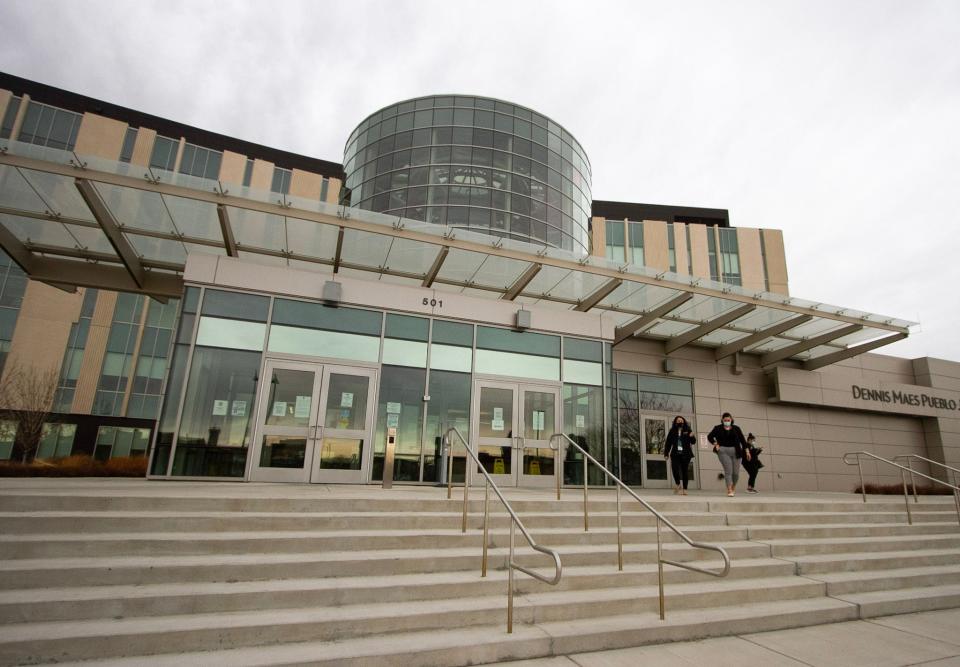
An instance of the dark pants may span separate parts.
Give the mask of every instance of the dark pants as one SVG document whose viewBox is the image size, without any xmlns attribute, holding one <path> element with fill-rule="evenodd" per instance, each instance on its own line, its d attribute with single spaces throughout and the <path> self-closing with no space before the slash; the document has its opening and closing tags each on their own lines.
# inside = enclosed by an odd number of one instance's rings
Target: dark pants
<svg viewBox="0 0 960 667">
<path fill-rule="evenodd" d="M 759 469 L 753 461 L 748 462 L 744 461 L 743 464 L 744 469 L 748 472 L 748 488 L 754 488 Z"/>
<path fill-rule="evenodd" d="M 683 489 L 687 489 L 689 481 L 688 474 L 689 464 L 692 458 L 688 456 L 671 456 L 671 464 L 674 481 L 678 485 L 682 484 Z"/>
</svg>

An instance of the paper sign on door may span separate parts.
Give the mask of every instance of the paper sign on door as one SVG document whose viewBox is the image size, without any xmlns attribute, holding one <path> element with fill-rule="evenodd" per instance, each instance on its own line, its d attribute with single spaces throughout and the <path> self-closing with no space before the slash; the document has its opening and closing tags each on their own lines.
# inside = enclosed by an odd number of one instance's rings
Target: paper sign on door
<svg viewBox="0 0 960 667">
<path fill-rule="evenodd" d="M 305 419 L 309 418 L 312 397 L 309 395 L 297 395 L 294 412 L 294 417 L 300 419 Z"/>
<path fill-rule="evenodd" d="M 273 405 L 272 412 L 272 416 L 277 417 L 282 417 L 286 415 L 287 407 L 287 402 L 283 401 L 276 401 Z"/>
<path fill-rule="evenodd" d="M 353 406 L 353 402 L 354 394 L 351 392 L 341 392 L 341 397 L 340 408 L 350 408 Z"/>
<path fill-rule="evenodd" d="M 492 430 L 497 431 L 504 431 L 503 408 L 501 407 L 493 407 L 493 416 L 491 426 Z"/>
<path fill-rule="evenodd" d="M 544 411 L 533 411 L 532 418 L 532 426 L 534 430 L 539 431 L 544 430 Z"/>
<path fill-rule="evenodd" d="M 213 405 L 212 415 L 217 416 L 224 416 L 227 414 L 227 410 L 229 402 L 226 400 L 214 400 Z"/>
<path fill-rule="evenodd" d="M 231 411 L 231 415 L 237 417 L 242 417 L 246 415 L 247 402 L 242 400 L 235 400 L 232 404 Z"/>
<path fill-rule="evenodd" d="M 581 428 L 585 427 L 585 416 L 580 414 L 575 416 L 575 425 L 577 428 Z"/>
</svg>

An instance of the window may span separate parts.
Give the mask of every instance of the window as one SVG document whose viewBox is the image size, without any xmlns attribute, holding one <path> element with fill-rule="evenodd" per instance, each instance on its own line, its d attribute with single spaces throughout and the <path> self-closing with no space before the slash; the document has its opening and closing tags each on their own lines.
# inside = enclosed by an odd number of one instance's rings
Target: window
<svg viewBox="0 0 960 667">
<path fill-rule="evenodd" d="M 742 278 L 740 270 L 737 229 L 718 229 L 720 240 L 721 268 L 724 282 L 736 285 L 742 285 Z"/>
<path fill-rule="evenodd" d="M 291 170 L 275 167 L 270 191 L 283 194 L 289 194 L 290 182 L 292 174 Z"/>
<path fill-rule="evenodd" d="M 170 346 L 176 313 L 180 301 L 172 299 L 165 305 L 151 299 L 147 314 L 147 320 L 143 329 L 131 394 L 126 413 L 128 417 L 151 419 L 157 419 L 164 374 L 167 366 L 167 357 Z"/>
<path fill-rule="evenodd" d="M 399 409 L 397 416 L 397 433 L 393 480 L 398 481 L 420 481 L 421 435 L 422 431 L 426 370 L 422 368 L 407 368 L 384 365 L 381 369 L 379 400 L 372 475 L 374 480 L 382 480 L 388 404 Z"/>
<path fill-rule="evenodd" d="M 329 187 L 329 178 L 324 177 L 322 181 L 320 195 L 320 201 L 326 201 L 327 199 Z"/>
<path fill-rule="evenodd" d="M 14 420 L 2 420 L 0 423 L 0 460 L 9 460 L 12 456 L 18 428 L 18 422 Z"/>
<path fill-rule="evenodd" d="M 0 373 L 2 371 L 11 343 L 27 283 L 27 275 L 0 250 Z"/>
<path fill-rule="evenodd" d="M 721 281 L 721 276 L 718 262 L 717 251 L 717 238 L 716 229 L 712 227 L 707 227 L 707 237 L 708 257 L 711 281 Z"/>
<path fill-rule="evenodd" d="M 770 291 L 768 270 L 767 265 L 767 258 L 765 244 L 765 236 L 762 229 L 759 234 L 760 238 L 761 263 L 763 271 L 764 290 L 768 292 Z"/>
<path fill-rule="evenodd" d="M 72 324 L 61 367 L 57 390 L 54 398 L 53 411 L 64 413 L 71 412 L 76 385 L 79 377 L 82 360 L 98 293 L 96 289 L 87 288 L 85 292 L 80 315 L 77 322 Z"/>
<path fill-rule="evenodd" d="M 81 114 L 30 101 L 20 131 L 18 139 L 21 141 L 63 150 L 73 150 L 82 118 Z"/>
<path fill-rule="evenodd" d="M 119 293 L 117 298 L 96 394 L 91 414 L 120 416 L 131 370 L 134 347 L 136 343 L 140 319 L 146 296 L 127 293 Z"/>
<path fill-rule="evenodd" d="M 157 135 L 155 139 L 150 161 L 150 167 L 169 171 L 173 171 L 175 166 L 179 144 L 178 140 Z"/>
<path fill-rule="evenodd" d="M 150 429 L 144 428 L 109 426 L 99 426 L 98 434 L 94 451 L 94 459 L 101 461 L 105 461 L 111 458 L 124 457 L 139 457 L 145 455 L 151 434 Z"/>
<path fill-rule="evenodd" d="M 41 459 L 57 458 L 70 456 L 76 431 L 76 424 L 56 423 L 44 423 L 42 430 L 36 458 Z"/>
<path fill-rule="evenodd" d="M 643 222 L 631 222 L 629 225 L 629 248 L 630 252 L 628 261 L 634 265 L 641 266 L 645 265 L 644 251 Z"/>
<path fill-rule="evenodd" d="M 252 179 L 252 173 L 254 165 L 254 159 L 247 159 L 245 166 L 243 178 L 243 187 L 249 187 Z"/>
<path fill-rule="evenodd" d="M 14 123 L 21 105 L 21 98 L 15 96 L 10 98 L 9 102 L 0 127 L 0 139 L 6 139 L 11 136 Z"/>
<path fill-rule="evenodd" d="M 667 225 L 668 237 L 668 253 L 669 271 L 673 272 L 677 272 L 675 237 L 675 229 L 673 223 Z"/>
<path fill-rule="evenodd" d="M 194 176 L 214 180 L 218 179 L 222 157 L 220 152 L 185 143 L 179 167 L 180 173 L 188 174 Z"/>
<path fill-rule="evenodd" d="M 624 253 L 625 249 L 625 222 L 606 221 L 605 225 L 606 237 L 606 257 L 611 260 L 620 262 L 625 261 Z"/>
<path fill-rule="evenodd" d="M 469 439 L 469 420 L 472 380 L 469 372 L 465 373 L 431 370 L 429 380 L 429 393 L 431 400 L 427 403 L 426 434 L 424 461 L 423 482 L 439 482 L 445 478 L 446 472 L 440 470 L 442 458 L 442 444 L 443 436 L 449 428 L 456 427 L 465 437 Z M 465 463 L 465 452 L 459 455 L 455 454 L 453 470 L 453 480 L 462 482 L 464 477 Z"/>
<path fill-rule="evenodd" d="M 693 276 L 692 263 L 691 240 L 690 235 L 690 224 L 684 225 L 685 233 L 686 246 L 687 258 L 687 274 Z"/>
<path fill-rule="evenodd" d="M 137 128 L 128 127 L 126 131 L 119 159 L 120 162 L 128 163 L 131 162 L 132 157 L 138 132 Z"/>
</svg>

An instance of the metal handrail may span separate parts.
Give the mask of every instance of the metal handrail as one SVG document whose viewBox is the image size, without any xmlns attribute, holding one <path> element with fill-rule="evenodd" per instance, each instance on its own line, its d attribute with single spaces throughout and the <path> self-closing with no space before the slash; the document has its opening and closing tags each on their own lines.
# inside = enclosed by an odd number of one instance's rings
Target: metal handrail
<svg viewBox="0 0 960 667">
<path fill-rule="evenodd" d="M 955 498 L 960 491 L 960 487 L 943 481 L 894 462 L 866 451 L 845 452 L 841 460 L 848 465 L 857 465 L 861 484 L 860 485 L 863 502 L 867 501 L 861 461 L 862 455 L 895 467 L 901 470 L 901 475 L 904 499 L 907 516 L 908 524 L 913 524 L 908 495 L 906 476 L 907 471 L 934 482 L 953 489 Z M 958 521 L 960 521 L 960 502 L 957 503 Z M 847 459 L 851 456 L 856 456 L 855 462 Z"/>
<path fill-rule="evenodd" d="M 731 567 L 729 555 L 723 548 L 717 545 L 694 541 L 636 493 L 582 447 L 564 433 L 554 433 L 549 440 L 551 450 L 555 439 L 563 438 L 584 455 L 584 486 L 583 490 L 584 530 L 589 531 L 588 506 L 588 462 L 592 462 L 616 483 L 617 497 L 618 570 L 623 571 L 623 549 L 621 488 L 625 490 L 646 509 L 656 517 L 659 597 L 660 620 L 665 620 L 665 611 L 663 565 L 667 564 L 719 578 L 727 577 Z M 722 571 L 717 572 L 686 563 L 664 559 L 662 555 L 661 522 L 665 525 L 691 547 L 714 551 L 720 554 L 724 563 Z M 558 445 L 556 449 L 559 461 L 557 480 L 557 499 L 560 499 L 564 460 L 562 447 Z"/>
<path fill-rule="evenodd" d="M 483 539 L 483 550 L 481 576 L 485 577 L 487 572 L 489 521 L 489 491 L 491 487 L 503 504 L 511 518 L 509 545 L 509 553 L 507 562 L 508 580 L 507 632 L 512 633 L 513 623 L 514 570 L 518 570 L 546 584 L 555 585 L 561 580 L 562 565 L 559 553 L 553 549 L 539 545 L 532 537 L 490 476 L 484 468 L 466 440 L 456 427 L 450 427 L 444 435 L 444 441 L 447 451 L 448 466 L 447 477 L 447 499 L 452 497 L 453 448 L 449 433 L 455 433 L 463 444 L 467 453 L 476 463 L 485 480 Z M 552 578 L 517 564 L 514 560 L 515 546 L 515 531 L 517 527 L 533 550 L 550 556 L 554 559 L 555 572 Z M 465 534 L 467 525 L 468 501 L 471 465 L 465 466 L 463 508 L 461 529 Z"/>
<path fill-rule="evenodd" d="M 960 483 L 958 483 L 958 474 L 960 474 L 960 469 L 927 458 L 916 454 L 908 454 L 896 456 L 892 460 L 906 459 L 911 481 L 912 489 L 915 503 L 919 503 L 912 462 L 914 458 L 936 466 L 952 473 L 953 486 L 960 488 Z M 960 522 L 960 491 L 954 489 L 953 495 L 957 509 L 958 517 L 958 522 Z"/>
</svg>

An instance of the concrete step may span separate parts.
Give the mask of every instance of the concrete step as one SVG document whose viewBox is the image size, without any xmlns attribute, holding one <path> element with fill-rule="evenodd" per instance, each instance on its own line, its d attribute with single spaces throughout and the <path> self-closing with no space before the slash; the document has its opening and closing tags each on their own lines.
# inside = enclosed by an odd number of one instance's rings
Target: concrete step
<svg viewBox="0 0 960 667">
<path fill-rule="evenodd" d="M 900 535 L 842 538 L 825 538 L 782 540 L 764 540 L 763 543 L 770 545 L 772 556 L 786 558 L 805 555 L 894 551 L 902 551 L 906 549 L 960 549 L 960 534 L 945 534 L 941 535 Z"/>
<path fill-rule="evenodd" d="M 762 541 L 787 539 L 818 538 L 870 537 L 875 536 L 900 535 L 960 534 L 960 526 L 955 522 L 927 522 L 914 525 L 904 524 L 842 524 L 838 525 L 800 524 L 787 526 L 753 527 L 748 528 L 749 539 Z"/>
<path fill-rule="evenodd" d="M 824 573 L 898 569 L 908 565 L 918 567 L 960 564 L 960 552 L 956 549 L 928 549 L 892 552 L 816 555 L 790 558 L 797 564 L 797 572 L 801 575 L 814 575 Z"/>
<path fill-rule="evenodd" d="M 0 623 L 22 623 L 42 621 L 118 618 L 319 606 L 334 606 L 495 595 L 503 595 L 506 589 L 507 572 L 503 570 L 491 570 L 485 579 L 479 576 L 479 571 L 382 576 L 196 583 L 49 588 L 0 591 Z M 521 595 L 542 591 L 600 589 L 628 586 L 654 586 L 657 582 L 656 564 L 627 564 L 621 572 L 612 564 L 599 566 L 565 567 L 562 581 L 554 588 L 522 575 L 515 578 L 516 592 Z M 773 559 L 740 559 L 732 565 L 729 580 L 791 577 L 795 570 L 793 564 Z M 675 584 L 704 581 L 705 575 L 667 566 L 663 572 L 668 593 Z"/>
<path fill-rule="evenodd" d="M 0 512 L 0 534 L 29 534 L 123 532 L 209 532 L 251 530 L 279 530 L 292 531 L 310 529 L 334 530 L 379 529 L 447 529 L 461 525 L 461 514 L 457 512 L 414 514 L 409 512 L 305 513 L 253 512 L 79 512 L 58 511 L 54 512 Z M 540 528 L 575 528 L 583 525 L 582 512 L 551 512 L 543 514 L 520 514 L 521 520 L 533 530 Z M 690 513 L 672 513 L 667 516 L 675 525 L 725 525 L 725 518 L 721 515 Z M 632 527 L 655 526 L 656 520 L 652 514 L 642 510 L 623 513 L 623 525 Z M 616 525 L 616 512 L 591 512 L 590 527 L 611 527 Z M 491 516 L 491 526 L 509 528 L 509 519 L 506 514 L 496 513 Z M 468 516 L 468 527 L 477 528 L 482 526 L 482 513 Z"/>
<path fill-rule="evenodd" d="M 861 524 L 867 523 L 888 524 L 907 524 L 906 512 L 852 512 L 802 512 L 780 513 L 726 513 L 727 525 L 738 526 L 788 526 L 794 524 L 805 524 L 816 523 L 822 525 Z M 947 515 L 943 512 L 917 510 L 912 513 L 914 523 L 942 523 Z"/>
<path fill-rule="evenodd" d="M 478 545 L 475 549 L 415 550 L 383 550 L 363 552 L 323 552 L 284 554 L 242 554 L 203 556 L 20 559 L 0 562 L 0 589 L 63 587 L 78 581 L 91 585 L 145 584 L 171 582 L 250 580 L 289 578 L 400 574 L 448 571 L 472 571 L 480 568 L 481 552 L 478 535 Z M 615 545 L 570 545 L 563 549 L 562 563 L 572 566 L 617 563 Z M 769 558 L 769 547 L 757 542 L 720 543 L 732 558 Z M 663 545 L 666 557 L 680 561 L 712 559 L 713 552 L 672 543 Z M 624 560 L 627 564 L 656 562 L 656 544 L 630 544 L 624 546 Z M 517 563 L 532 567 L 553 567 L 552 559 L 528 549 L 517 549 Z M 499 548 L 489 551 L 489 568 L 494 569 L 504 567 L 508 550 Z"/>
<path fill-rule="evenodd" d="M 841 596 L 849 594 L 900 589 L 930 587 L 945 585 L 960 584 L 960 564 L 936 566 L 899 568 L 874 571 L 863 571 L 809 574 L 804 576 L 827 583 L 827 594 L 831 596 Z"/>
<path fill-rule="evenodd" d="M 889 615 L 960 607 L 960 584 L 876 591 L 839 596 L 839 599 L 858 605 L 861 617 L 866 618 Z"/>
<path fill-rule="evenodd" d="M 288 553 L 330 550 L 368 550 L 414 548 L 463 548 L 476 546 L 480 538 L 476 529 L 463 534 L 459 529 L 428 530 L 334 531 L 231 531 L 200 535 L 188 532 L 170 533 L 17 534 L 0 536 L 0 558 L 11 559 L 90 556 L 187 555 L 237 553 Z M 617 545 L 617 530 L 612 527 L 598 527 L 585 532 L 581 529 L 540 529 L 534 531 L 538 540 L 555 547 L 572 544 Z M 747 540 L 747 528 L 690 526 L 683 529 L 692 539 L 706 542 Z M 624 544 L 656 542 L 656 529 L 652 527 L 625 527 L 623 533 Z M 495 547 L 506 547 L 509 543 L 509 532 L 500 528 L 490 532 L 490 544 Z M 661 533 L 664 543 L 677 542 L 681 539 L 670 530 Z"/>
<path fill-rule="evenodd" d="M 143 655 L 167 652 L 172 645 L 183 651 L 210 650 L 227 643 L 237 646 L 313 640 L 342 640 L 371 635 L 432 629 L 439 631 L 476 625 L 493 625 L 504 618 L 504 594 L 477 598 L 394 603 L 206 614 L 191 614 L 163 617 L 17 624 L 0 627 L 0 662 L 27 654 L 43 660 L 80 659 L 124 654 L 130 650 Z M 547 591 L 515 597 L 514 622 L 520 624 L 567 622 L 602 616 L 650 613 L 658 608 L 658 589 L 654 586 L 574 591 Z M 669 592 L 670 609 L 704 609 L 739 600 L 742 604 L 822 598 L 826 587 L 820 583 L 789 577 L 760 580 L 721 580 L 674 585 Z"/>
<path fill-rule="evenodd" d="M 785 514 L 808 513 L 905 513 L 905 506 L 901 495 L 892 501 L 890 496 L 885 496 L 880 501 L 871 496 L 866 504 L 861 501 L 859 495 L 853 496 L 857 500 L 830 501 L 794 501 L 760 500 L 761 496 L 741 495 L 734 498 L 712 499 L 708 501 L 708 511 L 724 513 L 781 513 Z M 956 508 L 953 499 L 949 496 L 924 496 L 917 504 L 910 500 L 911 510 L 942 513 L 956 521 Z"/>
<path fill-rule="evenodd" d="M 654 613 L 642 613 L 571 621 L 516 625 L 513 634 L 506 634 L 503 624 L 453 630 L 392 634 L 332 642 L 322 641 L 211 651 L 171 653 L 149 656 L 149 664 L 156 667 L 179 667 L 183 665 L 202 665 L 212 667 L 242 667 L 268 665 L 315 665 L 324 667 L 456 667 L 625 647 L 739 634 L 747 627 L 757 632 L 856 619 L 856 605 L 828 598 L 814 598 L 805 600 L 743 604 L 706 609 L 669 611 L 665 622 Z M 129 653 L 129 657 L 81 663 L 86 666 L 123 667 L 145 664 L 144 657 Z"/>
</svg>

